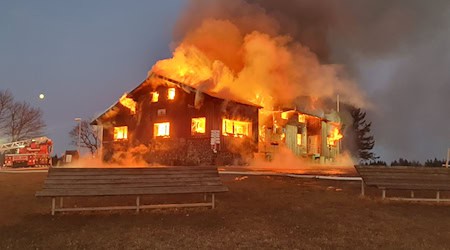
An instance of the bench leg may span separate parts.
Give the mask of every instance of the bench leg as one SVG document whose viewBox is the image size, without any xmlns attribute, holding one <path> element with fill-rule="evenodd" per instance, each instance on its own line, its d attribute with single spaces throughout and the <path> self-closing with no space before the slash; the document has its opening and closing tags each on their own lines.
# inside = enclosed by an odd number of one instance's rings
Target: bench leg
<svg viewBox="0 0 450 250">
<path fill-rule="evenodd" d="M 415 194 L 414 195 L 414 191 L 411 191 L 411 198 L 414 198 Z"/>
<path fill-rule="evenodd" d="M 212 209 L 216 208 L 215 207 L 215 195 L 213 192 L 211 196 L 212 200 Z"/>
<path fill-rule="evenodd" d="M 203 198 L 204 201 L 207 201 L 207 195 L 208 194 L 204 193 Z"/>
<path fill-rule="evenodd" d="M 440 191 L 437 191 L 436 194 L 436 199 L 439 204 L 440 201 Z"/>
<path fill-rule="evenodd" d="M 386 190 L 384 189 L 382 189 L 382 199 L 384 200 L 386 197 Z"/>
<path fill-rule="evenodd" d="M 59 207 L 62 208 L 63 208 L 63 197 L 60 197 L 60 202 Z"/>
<path fill-rule="evenodd" d="M 52 217 L 55 213 L 55 205 L 56 201 L 55 203 L 55 197 L 52 197 L 51 213 Z"/>
<path fill-rule="evenodd" d="M 365 195 L 364 182 L 365 181 L 361 180 L 361 196 L 364 197 Z"/>
<path fill-rule="evenodd" d="M 136 213 L 139 213 L 140 207 L 140 196 L 137 196 L 136 199 Z"/>
</svg>

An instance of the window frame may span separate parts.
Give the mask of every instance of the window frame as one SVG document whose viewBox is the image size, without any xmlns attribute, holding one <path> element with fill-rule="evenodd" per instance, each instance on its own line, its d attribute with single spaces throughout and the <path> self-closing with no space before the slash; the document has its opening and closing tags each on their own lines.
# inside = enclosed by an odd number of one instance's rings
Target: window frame
<svg viewBox="0 0 450 250">
<path fill-rule="evenodd" d="M 171 101 L 174 100 L 175 100 L 176 94 L 176 88 L 174 87 L 170 87 L 172 88 L 168 88 L 167 91 L 167 100 Z M 173 96 L 171 96 L 171 95 L 173 91 Z"/>
<path fill-rule="evenodd" d="M 153 138 L 170 138 L 170 122 L 158 122 L 153 124 Z M 167 125 L 167 128 L 164 130 L 168 130 L 163 132 L 166 133 L 162 135 L 158 135 L 159 131 L 159 126 L 164 126 L 162 125 Z"/>
<path fill-rule="evenodd" d="M 113 141 L 123 141 L 128 140 L 128 126 L 124 125 L 126 126 L 114 126 L 113 129 Z M 120 129 L 123 129 L 120 132 L 122 132 L 122 134 L 122 138 L 118 138 L 115 136 L 119 134 L 119 131 L 116 133 L 117 132 L 115 131 Z M 124 133 L 123 133 L 124 131 L 126 132 Z M 123 136 L 124 135 L 126 136 Z"/>
<path fill-rule="evenodd" d="M 246 137 L 250 137 L 252 133 L 252 122 L 250 121 L 234 120 L 226 118 L 222 118 L 222 135 L 227 136 L 239 137 L 241 138 Z M 236 124 L 237 123 L 245 124 L 247 133 L 245 134 L 240 133 L 236 133 L 235 123 Z M 227 128 L 227 124 L 231 123 L 232 129 L 232 133 L 226 132 L 230 130 L 228 129 Z"/>
<path fill-rule="evenodd" d="M 205 135 L 206 133 L 206 117 L 192 117 L 191 120 L 191 135 Z M 203 122 L 203 132 L 198 132 L 193 130 L 194 126 L 194 120 L 200 120 L 200 123 Z"/>
</svg>

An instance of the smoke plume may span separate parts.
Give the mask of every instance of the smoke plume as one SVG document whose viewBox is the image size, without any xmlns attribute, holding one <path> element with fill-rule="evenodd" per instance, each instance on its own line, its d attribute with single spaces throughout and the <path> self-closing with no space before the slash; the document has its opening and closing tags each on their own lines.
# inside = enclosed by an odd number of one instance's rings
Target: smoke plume
<svg viewBox="0 0 450 250">
<path fill-rule="evenodd" d="M 373 104 L 369 113 L 378 147 L 378 152 L 385 156 L 388 160 L 399 157 L 423 158 L 443 155 L 450 142 L 450 117 L 448 109 L 450 105 L 450 75 L 447 68 L 450 62 L 450 2 L 445 0 L 424 1 L 420 0 L 324 0 L 320 1 L 302 0 L 263 0 L 209 1 L 193 0 L 182 16 L 174 32 L 174 58 L 184 59 L 194 56 L 198 65 L 209 65 L 198 68 L 203 78 L 190 80 L 198 86 L 219 92 L 224 91 L 267 106 L 290 101 L 298 95 L 330 98 L 339 93 L 342 101 L 364 108 Z M 161 62 L 153 68 L 164 72 L 168 66 Z M 190 78 L 189 72 L 184 72 L 182 81 Z"/>
</svg>

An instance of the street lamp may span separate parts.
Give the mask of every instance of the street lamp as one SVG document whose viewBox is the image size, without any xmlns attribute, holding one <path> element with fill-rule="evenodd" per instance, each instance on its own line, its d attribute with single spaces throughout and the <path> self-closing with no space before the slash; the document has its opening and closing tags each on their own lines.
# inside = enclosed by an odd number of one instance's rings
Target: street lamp
<svg viewBox="0 0 450 250">
<path fill-rule="evenodd" d="M 79 122 L 78 131 L 78 135 L 77 150 L 79 155 L 81 154 L 80 152 L 80 148 L 81 132 L 81 123 L 82 119 L 80 118 L 75 118 L 75 121 Z"/>
</svg>

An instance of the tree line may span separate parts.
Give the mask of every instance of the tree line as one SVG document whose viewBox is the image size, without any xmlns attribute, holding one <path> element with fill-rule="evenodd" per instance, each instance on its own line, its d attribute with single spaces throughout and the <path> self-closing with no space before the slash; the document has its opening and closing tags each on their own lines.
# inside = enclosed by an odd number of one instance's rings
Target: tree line
<svg viewBox="0 0 450 250">
<path fill-rule="evenodd" d="M 421 163 L 420 161 L 412 160 L 408 160 L 403 158 L 399 158 L 399 159 L 393 161 L 388 165 L 387 162 L 379 160 L 375 160 L 364 163 L 363 165 L 375 166 L 401 166 L 422 167 L 441 167 L 445 165 L 446 164 L 446 160 L 444 159 L 440 160 L 436 158 L 432 159 L 427 159 L 425 162 Z"/>
</svg>

